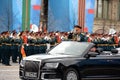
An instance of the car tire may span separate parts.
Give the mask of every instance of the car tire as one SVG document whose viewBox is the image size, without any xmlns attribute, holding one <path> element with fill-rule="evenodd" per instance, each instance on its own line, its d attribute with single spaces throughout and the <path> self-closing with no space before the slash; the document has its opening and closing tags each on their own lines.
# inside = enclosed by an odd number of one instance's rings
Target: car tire
<svg viewBox="0 0 120 80">
<path fill-rule="evenodd" d="M 77 70 L 73 68 L 70 68 L 66 70 L 64 74 L 63 80 L 80 80 L 80 77 Z"/>
</svg>

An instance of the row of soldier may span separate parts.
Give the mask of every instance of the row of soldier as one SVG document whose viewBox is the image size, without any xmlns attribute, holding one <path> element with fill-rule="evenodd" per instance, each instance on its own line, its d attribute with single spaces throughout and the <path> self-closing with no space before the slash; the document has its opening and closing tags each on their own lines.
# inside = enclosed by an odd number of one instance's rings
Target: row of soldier
<svg viewBox="0 0 120 80">
<path fill-rule="evenodd" d="M 103 47 L 105 51 L 106 50 L 111 50 L 109 49 L 114 48 L 120 46 L 118 45 L 120 41 L 119 42 L 120 38 L 119 35 L 115 33 L 116 34 L 111 35 L 105 34 L 96 34 L 82 33 L 81 31 L 81 27 L 77 25 L 76 25 L 73 32 L 62 32 L 56 31 L 58 32 L 54 32 L 46 33 L 48 32 L 42 33 L 44 32 L 38 32 L 34 33 L 34 32 L 25 31 L 18 33 L 14 32 L 16 31 L 9 33 L 11 32 L 4 32 L 0 34 L 0 62 L 1 62 L 6 65 L 10 65 L 10 58 L 12 55 L 12 60 L 15 64 L 17 61 L 17 57 L 19 57 L 19 63 L 22 57 L 20 49 L 21 49 L 21 45 L 24 45 L 24 47 L 26 55 L 27 56 L 40 53 L 45 53 L 48 48 L 47 44 L 50 44 L 51 46 L 51 47 L 61 42 L 62 41 L 68 41 L 70 40 L 84 42 L 91 42 L 95 43 L 98 47 Z"/>
</svg>

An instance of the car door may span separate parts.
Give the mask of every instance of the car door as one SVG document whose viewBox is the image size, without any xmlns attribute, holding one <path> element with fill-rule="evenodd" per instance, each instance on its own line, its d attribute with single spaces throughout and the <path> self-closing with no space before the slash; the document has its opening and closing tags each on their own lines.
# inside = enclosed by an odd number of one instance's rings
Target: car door
<svg viewBox="0 0 120 80">
<path fill-rule="evenodd" d="M 87 78 L 91 79 L 89 78 L 94 79 L 114 79 L 119 78 L 120 80 L 120 56 L 112 55 L 99 55 L 95 57 L 90 57 L 90 58 L 83 61 L 81 62 L 83 63 L 81 67 L 81 77 L 87 79 Z"/>
</svg>

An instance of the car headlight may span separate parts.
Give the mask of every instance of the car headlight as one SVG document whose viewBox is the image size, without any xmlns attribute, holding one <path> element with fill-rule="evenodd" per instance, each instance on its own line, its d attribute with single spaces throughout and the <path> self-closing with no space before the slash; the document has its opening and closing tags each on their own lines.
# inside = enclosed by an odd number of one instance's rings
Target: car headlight
<svg viewBox="0 0 120 80">
<path fill-rule="evenodd" d="M 54 68 L 54 69 L 58 68 L 59 64 L 60 63 L 45 63 L 45 66 L 43 67 L 48 68 Z"/>
<path fill-rule="evenodd" d="M 25 60 L 21 60 L 20 65 L 22 67 L 26 66 L 25 65 Z"/>
</svg>

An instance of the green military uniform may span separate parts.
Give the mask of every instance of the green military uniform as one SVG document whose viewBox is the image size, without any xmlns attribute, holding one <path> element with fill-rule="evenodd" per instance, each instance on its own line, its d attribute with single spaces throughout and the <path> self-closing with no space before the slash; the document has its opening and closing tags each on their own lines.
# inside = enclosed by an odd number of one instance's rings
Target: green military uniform
<svg viewBox="0 0 120 80">
<path fill-rule="evenodd" d="M 4 44 L 2 45 L 3 51 L 3 56 L 2 54 L 3 58 L 2 63 L 6 65 L 10 65 L 10 55 L 11 57 L 10 49 L 11 45 L 10 44 L 10 38 L 9 37 L 5 37 L 3 40 Z"/>
<path fill-rule="evenodd" d="M 39 52 L 39 45 L 40 47 L 38 40 L 36 39 L 34 39 L 34 45 L 35 43 L 34 48 L 34 54 L 38 54 Z"/>
<path fill-rule="evenodd" d="M 51 38 L 50 43 L 51 45 L 55 45 L 56 41 L 57 42 L 55 38 Z"/>
<path fill-rule="evenodd" d="M 109 39 L 106 43 L 110 44 L 107 46 L 106 47 L 106 51 L 111 51 L 112 48 L 113 50 L 114 46 L 113 47 L 114 42 L 111 40 L 113 39 Z"/>
<path fill-rule="evenodd" d="M 100 48 L 102 47 L 97 44 L 101 44 L 101 39 L 100 38 L 96 39 L 98 38 L 95 39 L 91 42 L 93 43 L 97 46 L 96 47 Z"/>
<path fill-rule="evenodd" d="M 79 34 L 74 34 L 74 40 L 77 41 L 81 42 L 85 42 L 86 37 L 85 34 L 81 33 Z"/>
<path fill-rule="evenodd" d="M 32 40 L 28 38 L 28 51 L 29 55 L 32 55 L 33 49 L 31 41 Z"/>
<path fill-rule="evenodd" d="M 37 38 L 37 45 L 40 45 L 36 48 L 38 48 L 38 53 L 41 53 L 42 48 L 41 50 L 42 41 L 44 41 L 40 38 Z"/>
<path fill-rule="evenodd" d="M 2 61 L 2 38 L 0 38 L 0 64 Z"/>
<path fill-rule="evenodd" d="M 35 39 L 31 39 L 31 43 L 30 41 L 31 47 L 31 54 L 29 55 L 34 55 L 35 53 L 35 46 L 36 40 Z"/>
<path fill-rule="evenodd" d="M 100 39 L 96 39 L 92 42 L 94 43 L 98 46 L 97 47 L 101 48 L 105 51 L 109 51 L 114 48 L 113 44 L 114 44 L 112 40 L 113 39 L 107 40 L 103 40 L 99 38 Z"/>
<path fill-rule="evenodd" d="M 1 39 L 2 41 L 1 51 L 1 55 L 2 63 L 5 64 L 4 57 L 4 46 L 5 44 L 3 36 Z"/>
<path fill-rule="evenodd" d="M 20 39 L 12 39 L 12 45 L 11 49 L 12 53 L 12 60 L 15 64 L 17 62 L 17 58 L 19 55 L 19 53 L 18 48 L 20 44 Z"/>
<path fill-rule="evenodd" d="M 47 48 L 46 43 L 47 41 L 43 39 L 45 38 L 40 38 L 37 40 L 39 44 L 39 53 L 45 53 Z"/>
<path fill-rule="evenodd" d="M 19 64 L 22 58 L 21 49 L 21 47 L 23 42 L 21 38 L 19 39 L 17 39 L 17 44 L 18 42 L 17 49 L 19 51 L 17 51 L 19 58 Z"/>
</svg>

